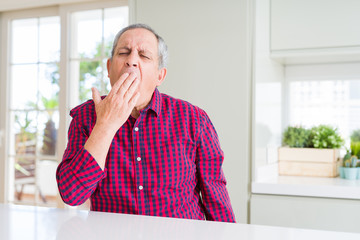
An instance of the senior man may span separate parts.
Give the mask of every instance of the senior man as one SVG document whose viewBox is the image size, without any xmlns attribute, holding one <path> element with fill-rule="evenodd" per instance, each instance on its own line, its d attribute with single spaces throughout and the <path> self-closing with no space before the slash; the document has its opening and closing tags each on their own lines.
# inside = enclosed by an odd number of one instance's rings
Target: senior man
<svg viewBox="0 0 360 240">
<path fill-rule="evenodd" d="M 93 98 L 71 110 L 70 114 L 73 118 L 69 128 L 69 141 L 56 175 L 60 194 L 64 202 L 70 205 L 80 205 L 90 198 L 91 210 L 100 211 L 206 220 L 236 222 L 226 187 L 226 182 L 222 169 L 223 155 L 216 132 L 207 114 L 201 109 L 185 101 L 173 98 L 159 92 L 157 88 L 164 81 L 166 74 L 167 47 L 163 39 L 148 26 L 143 24 L 135 24 L 122 29 L 115 37 L 110 59 L 106 63 L 112 89 L 107 96 L 101 98 L 96 88 L 92 89 Z"/>
</svg>

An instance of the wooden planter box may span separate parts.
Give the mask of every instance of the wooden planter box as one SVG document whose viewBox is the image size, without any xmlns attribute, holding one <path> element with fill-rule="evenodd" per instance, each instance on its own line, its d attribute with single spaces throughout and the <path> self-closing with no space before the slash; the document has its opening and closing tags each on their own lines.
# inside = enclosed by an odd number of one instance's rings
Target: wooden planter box
<svg viewBox="0 0 360 240">
<path fill-rule="evenodd" d="M 279 169 L 279 175 L 298 176 L 330 177 L 338 177 L 338 168 L 340 164 L 339 149 L 326 149 L 304 148 L 297 148 L 281 147 L 278 149 Z"/>
</svg>

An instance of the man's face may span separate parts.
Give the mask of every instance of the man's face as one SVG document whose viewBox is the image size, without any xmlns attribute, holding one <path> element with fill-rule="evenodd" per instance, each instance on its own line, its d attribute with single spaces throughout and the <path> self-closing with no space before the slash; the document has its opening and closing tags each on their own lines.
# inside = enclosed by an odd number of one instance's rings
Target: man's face
<svg viewBox="0 0 360 240">
<path fill-rule="evenodd" d="M 145 29 L 139 28 L 133 29 L 127 31 L 122 34 L 117 43 L 112 61 L 109 58 L 107 65 L 109 79 L 112 87 L 122 74 L 134 72 L 140 81 L 139 87 L 140 97 L 136 106 L 138 108 L 144 108 L 149 102 L 156 87 L 160 86 L 166 75 L 166 68 L 160 69 L 158 67 L 158 43 L 154 34 Z"/>
</svg>

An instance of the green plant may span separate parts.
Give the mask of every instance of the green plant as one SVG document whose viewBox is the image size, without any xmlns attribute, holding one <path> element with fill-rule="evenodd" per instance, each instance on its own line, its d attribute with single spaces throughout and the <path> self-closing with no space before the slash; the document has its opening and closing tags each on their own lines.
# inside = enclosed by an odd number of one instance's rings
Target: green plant
<svg viewBox="0 0 360 240">
<path fill-rule="evenodd" d="M 356 141 L 356 142 L 351 141 L 350 148 L 351 150 L 351 154 L 355 156 L 357 156 L 357 158 L 360 158 L 360 141 Z"/>
<path fill-rule="evenodd" d="M 316 127 L 312 127 L 309 139 L 310 143 L 312 144 L 311 147 L 318 148 L 330 148 L 334 149 L 343 147 L 344 141 L 338 132 L 337 128 L 334 128 L 328 125 L 320 125 Z"/>
<path fill-rule="evenodd" d="M 103 77 L 103 65 L 101 61 L 81 61 L 79 64 L 79 99 L 81 103 L 91 98 L 91 86 L 98 88 L 101 94 L 106 94 L 106 92 L 102 86 L 104 84 L 102 79 Z M 80 53 L 79 56 L 81 59 L 85 59 L 98 58 L 102 57 L 102 53 L 103 51 L 105 56 L 110 56 L 111 51 L 113 42 L 112 43 L 112 38 L 108 38 L 110 39 L 105 39 L 104 45 L 103 47 L 101 42 L 98 42 L 94 51 L 94 56 L 89 56 L 85 53 Z M 51 65 L 47 74 L 47 78 L 51 81 L 52 84 L 59 85 L 59 80 L 60 76 L 59 71 L 59 63 Z M 89 85 L 89 80 L 94 78 L 95 82 Z M 55 95 L 58 96 L 58 91 Z"/>
<path fill-rule="evenodd" d="M 353 142 L 360 142 L 360 129 L 356 129 L 358 130 L 354 130 L 351 135 L 350 138 L 352 143 Z"/>
<path fill-rule="evenodd" d="M 92 86 L 97 88 L 101 94 L 106 94 L 102 89 L 102 65 L 100 61 L 81 61 L 79 67 L 79 101 L 83 102 L 89 99 L 89 96 L 91 92 L 91 88 L 89 87 L 87 82 L 91 79 L 96 79 Z M 103 47 L 101 42 L 97 43 L 94 57 L 98 58 L 102 56 L 102 51 L 104 51 L 105 56 L 110 56 L 111 51 L 112 47 L 112 39 L 106 39 Z M 89 58 L 85 53 L 81 53 L 80 56 L 82 58 Z"/>
<path fill-rule="evenodd" d="M 346 148 L 346 153 L 343 158 L 343 162 L 344 161 L 351 159 L 351 151 L 347 149 Z"/>
<path fill-rule="evenodd" d="M 355 168 L 360 166 L 360 162 L 356 156 L 352 156 L 350 159 L 346 159 L 346 160 L 344 159 L 343 163 L 343 167 L 351 168 Z"/>
<path fill-rule="evenodd" d="M 15 122 L 18 126 L 20 131 L 19 130 L 18 137 L 18 141 L 23 142 L 35 139 L 35 130 L 31 128 L 33 127 L 31 125 L 32 121 L 29 117 L 29 112 L 25 112 L 25 117 L 23 118 L 18 114 L 16 112 L 15 117 Z"/>
<path fill-rule="evenodd" d="M 308 140 L 310 132 L 310 131 L 300 126 L 298 127 L 292 127 L 290 126 L 284 131 L 283 136 L 283 142 L 282 140 L 283 145 L 286 145 L 290 147 L 297 147 L 301 148 L 304 147 L 308 147 Z"/>
</svg>

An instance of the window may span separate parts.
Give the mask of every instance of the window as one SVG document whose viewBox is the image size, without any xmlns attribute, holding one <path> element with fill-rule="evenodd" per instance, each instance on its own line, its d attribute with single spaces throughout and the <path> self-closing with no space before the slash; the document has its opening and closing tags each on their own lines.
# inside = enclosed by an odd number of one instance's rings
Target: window
<svg viewBox="0 0 360 240">
<path fill-rule="evenodd" d="M 91 93 L 91 87 L 97 87 L 101 94 L 106 94 L 110 89 L 110 84 L 107 77 L 106 61 L 111 54 L 112 44 L 116 33 L 121 29 L 128 25 L 128 11 L 127 7 L 119 7 L 117 8 L 109 8 L 84 11 L 78 11 L 71 14 L 71 33 L 70 51 L 71 91 L 74 101 L 70 104 L 73 107 L 87 100 L 92 98 Z"/>
<path fill-rule="evenodd" d="M 58 163 L 61 159 L 66 143 L 69 118 L 68 113 L 71 108 L 91 98 L 91 86 L 97 87 L 102 94 L 106 94 L 110 88 L 106 67 L 106 62 L 109 56 L 115 34 L 124 27 L 128 25 L 128 9 L 126 2 L 112 1 L 108 2 L 66 5 L 53 8 L 46 8 L 7 13 L 3 14 L 2 23 L 3 49 L 8 49 L 2 57 L 3 66 L 9 66 L 2 69 L 1 84 L 10 90 L 1 96 L 1 109 L 5 110 L 2 116 L 7 120 L 0 127 L 6 138 L 4 150 L 0 149 L 5 159 L 6 173 L 1 178 L 0 185 L 5 191 L 5 201 L 20 204 L 55 206 L 60 202 L 56 196 L 58 191 L 56 186 L 55 173 Z"/>
<path fill-rule="evenodd" d="M 56 142 L 59 119 L 58 103 L 59 91 L 59 76 L 58 71 L 60 47 L 60 20 L 58 16 L 43 17 L 12 20 L 10 25 L 12 42 L 10 64 L 10 103 L 8 115 L 10 119 L 10 142 L 8 160 L 13 169 L 10 173 L 10 187 L 14 188 L 9 196 L 9 200 L 15 202 L 35 203 L 39 202 L 51 204 L 50 198 L 45 196 L 56 196 L 56 179 L 47 173 L 55 173 L 57 162 Z M 52 204 L 57 203 L 53 200 Z"/>
<path fill-rule="evenodd" d="M 309 81 L 295 81 L 289 83 L 289 125 L 301 125 L 309 128 L 316 125 L 325 124 L 337 127 L 340 133 L 348 141 L 352 131 L 360 128 L 360 125 L 358 119 L 360 115 L 360 99 L 358 94 L 360 89 L 360 80 L 311 80 Z"/>
</svg>

